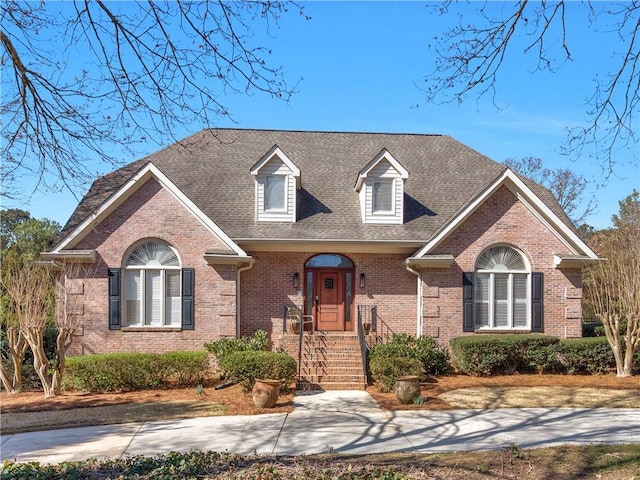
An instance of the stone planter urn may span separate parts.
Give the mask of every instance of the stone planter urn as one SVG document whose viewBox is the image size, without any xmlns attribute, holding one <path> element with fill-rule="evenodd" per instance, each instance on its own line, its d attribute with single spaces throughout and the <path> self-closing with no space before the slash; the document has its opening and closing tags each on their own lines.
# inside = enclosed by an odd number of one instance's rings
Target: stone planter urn
<svg viewBox="0 0 640 480">
<path fill-rule="evenodd" d="M 256 379 L 252 392 L 252 397 L 254 404 L 257 408 L 273 408 L 277 402 L 279 395 L 279 388 L 280 384 L 279 380 L 271 379 Z"/>
<path fill-rule="evenodd" d="M 397 378 L 394 387 L 394 392 L 397 399 L 401 404 L 409 404 L 413 403 L 414 398 L 419 397 L 421 392 L 421 389 L 418 376 L 412 375 L 408 376 L 402 376 Z"/>
</svg>

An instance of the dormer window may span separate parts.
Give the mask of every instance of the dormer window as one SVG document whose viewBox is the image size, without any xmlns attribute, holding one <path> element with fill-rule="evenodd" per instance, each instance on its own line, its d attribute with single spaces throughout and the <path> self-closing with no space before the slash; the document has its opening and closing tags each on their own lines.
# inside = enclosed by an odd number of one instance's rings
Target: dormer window
<svg viewBox="0 0 640 480">
<path fill-rule="evenodd" d="M 393 199 L 393 188 L 394 180 L 390 178 L 381 178 L 373 180 L 372 198 L 373 214 L 393 214 L 393 208 L 394 204 Z"/>
<path fill-rule="evenodd" d="M 369 224 L 402 224 L 404 207 L 404 183 L 408 177 L 408 171 L 384 148 L 379 154 L 360 171 L 355 188 L 360 195 L 361 209 L 363 222 Z"/>
<path fill-rule="evenodd" d="M 296 222 L 297 190 L 300 186 L 300 171 L 278 146 L 274 145 L 251 169 L 251 173 L 254 177 L 255 183 L 255 204 L 257 221 L 272 222 Z"/>
<path fill-rule="evenodd" d="M 265 212 L 286 211 L 286 184 L 287 177 L 283 175 L 267 175 L 265 178 L 264 207 Z"/>
</svg>

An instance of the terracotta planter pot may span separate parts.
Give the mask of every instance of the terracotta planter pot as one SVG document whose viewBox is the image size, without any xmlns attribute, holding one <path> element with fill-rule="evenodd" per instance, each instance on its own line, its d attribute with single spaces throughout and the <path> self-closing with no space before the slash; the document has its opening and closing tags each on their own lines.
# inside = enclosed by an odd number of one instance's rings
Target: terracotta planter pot
<svg viewBox="0 0 640 480">
<path fill-rule="evenodd" d="M 394 387 L 394 392 L 397 399 L 401 404 L 411 404 L 416 397 L 420 396 L 421 389 L 418 376 L 403 376 L 397 378 Z"/>
<path fill-rule="evenodd" d="M 300 330 L 300 322 L 298 321 L 292 321 L 289 326 L 290 328 L 290 332 L 295 334 L 299 334 Z"/>
<path fill-rule="evenodd" d="M 277 402 L 279 395 L 279 389 L 280 383 L 278 380 L 270 379 L 256 379 L 252 392 L 252 397 L 254 404 L 257 408 L 273 408 Z"/>
</svg>

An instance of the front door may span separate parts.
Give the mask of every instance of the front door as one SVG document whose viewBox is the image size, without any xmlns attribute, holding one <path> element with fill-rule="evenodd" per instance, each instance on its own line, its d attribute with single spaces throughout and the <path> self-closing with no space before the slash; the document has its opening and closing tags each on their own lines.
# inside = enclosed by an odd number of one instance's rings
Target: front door
<svg viewBox="0 0 640 480">
<path fill-rule="evenodd" d="M 316 329 L 322 331 L 349 331 L 354 330 L 353 313 L 354 308 L 353 299 L 354 264 L 351 260 L 341 254 L 319 254 L 309 258 L 305 264 L 305 314 L 313 316 Z"/>
<path fill-rule="evenodd" d="M 315 321 L 315 329 L 323 331 L 348 331 L 354 329 L 352 320 L 353 314 L 353 304 L 352 300 L 353 294 L 353 272 L 339 269 L 311 269 L 306 271 L 306 287 L 305 314 L 312 315 Z"/>
<path fill-rule="evenodd" d="M 341 270 L 319 270 L 316 275 L 315 284 L 316 303 L 315 307 L 317 323 L 317 329 L 324 331 L 344 331 L 345 327 L 344 308 L 345 310 L 343 276 Z"/>
</svg>

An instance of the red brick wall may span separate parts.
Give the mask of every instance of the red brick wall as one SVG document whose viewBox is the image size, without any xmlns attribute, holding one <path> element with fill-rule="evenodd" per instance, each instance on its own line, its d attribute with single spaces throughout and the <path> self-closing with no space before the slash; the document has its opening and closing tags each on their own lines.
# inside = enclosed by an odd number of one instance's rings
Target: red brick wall
<svg viewBox="0 0 640 480">
<path fill-rule="evenodd" d="M 444 344 L 451 338 L 462 335 L 462 272 L 474 270 L 477 258 L 486 249 L 496 244 L 507 244 L 515 247 L 525 255 L 533 271 L 544 273 L 544 333 L 561 337 L 581 337 L 581 297 L 582 291 L 581 274 L 580 270 L 558 270 L 553 267 L 553 254 L 567 254 L 571 253 L 555 235 L 520 202 L 508 188 L 502 187 L 440 245 L 436 248 L 433 254 L 453 254 L 456 260 L 450 269 L 428 269 L 423 271 L 423 330 L 425 334 L 435 336 Z"/>
<path fill-rule="evenodd" d="M 241 274 L 241 335 L 248 335 L 259 329 L 267 330 L 274 342 L 282 332 L 283 305 L 303 307 L 304 298 L 304 264 L 316 253 L 282 252 L 246 252 L 256 260 L 252 269 Z M 405 255 L 377 254 L 345 254 L 354 262 L 354 303 L 373 306 L 377 305 L 380 318 L 391 325 L 395 329 L 416 335 L 417 303 L 416 295 L 417 287 L 416 276 L 408 272 L 404 267 Z M 300 295 L 293 286 L 292 277 L 296 271 L 300 276 Z M 365 273 L 366 279 L 364 288 L 359 287 L 359 273 Z M 356 313 L 352 324 L 355 325 Z"/>
<path fill-rule="evenodd" d="M 150 180 L 106 218 L 74 248 L 81 249 L 96 249 L 98 260 L 83 282 L 83 323 L 74 339 L 71 354 L 84 354 L 129 351 L 151 352 L 202 348 L 203 343 L 224 336 L 234 336 L 236 331 L 235 300 L 235 266 L 208 266 L 203 257 L 204 251 L 225 249 L 224 244 L 213 235 L 170 194 L 154 180 Z M 108 291 L 107 268 L 122 268 L 122 262 L 132 246 L 143 239 L 161 239 L 173 246 L 178 252 L 182 267 L 195 269 L 195 330 L 169 331 L 146 330 L 142 331 L 108 330 Z"/>
</svg>

